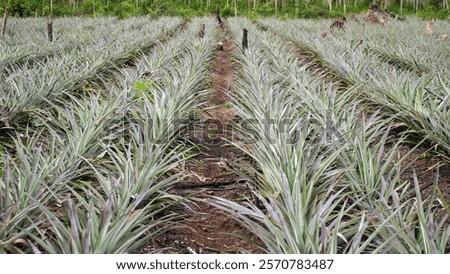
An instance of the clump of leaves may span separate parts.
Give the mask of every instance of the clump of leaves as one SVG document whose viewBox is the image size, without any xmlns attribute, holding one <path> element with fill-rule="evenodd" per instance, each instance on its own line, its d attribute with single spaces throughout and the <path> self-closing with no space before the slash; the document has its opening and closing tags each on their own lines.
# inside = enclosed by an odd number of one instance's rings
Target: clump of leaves
<svg viewBox="0 0 450 274">
<path fill-rule="evenodd" d="M 147 80 L 149 81 L 141 82 L 137 81 L 133 83 L 132 88 L 133 86 L 133 89 L 136 93 L 133 98 L 134 99 L 139 99 L 143 97 L 145 97 L 150 101 L 152 101 L 154 97 L 153 93 L 151 93 L 150 88 L 154 86 L 155 86 L 155 82 L 151 80 Z"/>
</svg>

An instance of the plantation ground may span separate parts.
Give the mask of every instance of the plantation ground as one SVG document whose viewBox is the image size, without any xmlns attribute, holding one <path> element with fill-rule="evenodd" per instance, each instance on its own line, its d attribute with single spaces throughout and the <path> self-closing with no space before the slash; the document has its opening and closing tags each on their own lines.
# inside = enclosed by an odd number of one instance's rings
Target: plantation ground
<svg viewBox="0 0 450 274">
<path fill-rule="evenodd" d="M 211 79 L 212 92 L 207 97 L 207 101 L 201 111 L 201 117 L 198 127 L 189 134 L 190 141 L 203 146 L 195 160 L 187 164 L 187 171 L 189 175 L 183 181 L 176 184 L 170 193 L 185 197 L 194 197 L 198 199 L 205 200 L 212 196 L 221 197 L 232 201 L 250 194 L 249 188 L 244 184 L 240 182 L 240 177 L 230 172 L 227 163 L 233 162 L 244 155 L 242 151 L 228 143 L 225 139 L 231 140 L 228 129 L 217 125 L 227 125 L 235 116 L 233 109 L 228 106 L 230 100 L 225 91 L 230 91 L 234 75 L 233 66 L 231 62 L 232 54 L 235 49 L 234 43 L 225 29 L 223 33 L 225 40 L 221 41 L 223 48 L 216 50 L 216 56 L 208 73 Z M 231 234 L 241 235 L 250 239 L 251 235 L 246 231 L 230 216 L 222 212 L 213 206 L 203 202 L 198 202 L 190 209 L 179 209 L 185 216 L 181 222 L 174 225 L 146 247 L 137 252 L 142 253 L 156 252 L 171 253 L 238 253 L 243 251 L 257 253 L 258 249 L 247 241 L 238 239 Z"/>
<path fill-rule="evenodd" d="M 240 253 L 448 253 L 450 232 L 448 219 L 450 191 L 448 95 L 450 91 L 450 41 L 441 38 L 450 27 L 449 22 L 437 21 L 431 34 L 425 32 L 425 22 L 413 19 L 404 22 L 388 21 L 384 26 L 352 21 L 323 38 L 332 21 L 281 20 L 269 19 L 252 22 L 244 18 L 229 18 L 222 27 L 212 18 L 196 18 L 190 21 L 170 17 L 153 20 L 139 17 L 125 20 L 64 18 L 54 21 L 56 41 L 46 42 L 44 19 L 12 20 L 6 36 L 2 38 L 0 130 L 3 166 L 0 170 L 1 253 Z M 249 49 L 242 50 L 242 31 L 249 30 Z"/>
</svg>

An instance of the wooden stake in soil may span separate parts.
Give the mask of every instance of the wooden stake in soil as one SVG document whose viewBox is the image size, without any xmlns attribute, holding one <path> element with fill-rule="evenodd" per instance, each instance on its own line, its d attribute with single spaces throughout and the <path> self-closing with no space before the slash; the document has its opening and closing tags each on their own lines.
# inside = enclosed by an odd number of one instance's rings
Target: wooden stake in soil
<svg viewBox="0 0 450 274">
<path fill-rule="evenodd" d="M 205 24 L 202 24 L 200 28 L 199 34 L 198 34 L 200 38 L 203 38 L 205 34 Z"/>
<path fill-rule="evenodd" d="M 223 28 L 224 26 L 223 20 L 221 19 L 220 14 L 220 9 L 217 9 L 216 14 L 216 18 L 218 21 L 220 27 Z"/>
<path fill-rule="evenodd" d="M 51 43 L 53 40 L 53 20 L 52 22 L 51 20 L 47 22 L 47 26 L 48 38 Z"/>
<path fill-rule="evenodd" d="M 7 19 L 8 15 L 8 8 L 5 7 L 4 14 L 3 23 L 1 37 L 5 37 L 4 36 L 6 32 Z"/>
<path fill-rule="evenodd" d="M 243 31 L 243 32 L 242 46 L 244 53 L 247 48 L 248 50 L 248 30 L 244 28 Z"/>
</svg>

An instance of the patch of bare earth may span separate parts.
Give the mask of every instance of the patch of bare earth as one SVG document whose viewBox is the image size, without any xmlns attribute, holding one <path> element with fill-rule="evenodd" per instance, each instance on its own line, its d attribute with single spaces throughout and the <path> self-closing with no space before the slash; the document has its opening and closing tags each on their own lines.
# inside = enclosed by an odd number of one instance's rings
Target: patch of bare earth
<svg viewBox="0 0 450 274">
<path fill-rule="evenodd" d="M 447 202 L 450 202 L 450 166 L 447 161 L 440 158 L 425 148 L 418 148 L 411 152 L 412 148 L 407 145 L 402 145 L 399 149 L 399 153 L 401 156 L 411 154 L 402 162 L 403 167 L 407 167 L 401 176 L 401 179 L 411 181 L 409 182 L 414 183 L 414 175 L 417 177 L 423 198 L 429 197 L 433 192 L 434 185 L 442 192 L 443 196 Z M 436 177 L 438 181 L 435 185 Z"/>
<path fill-rule="evenodd" d="M 228 129 L 228 125 L 236 115 L 228 102 L 230 97 L 225 93 L 232 90 L 231 83 L 234 75 L 231 60 L 231 56 L 234 49 L 234 42 L 228 38 L 223 38 L 223 48 L 218 48 L 210 70 L 213 91 L 208 96 L 201 112 L 201 123 L 190 134 L 190 140 L 200 147 L 201 153 L 191 161 L 187 162 L 184 168 L 188 175 L 183 182 L 177 183 L 170 193 L 185 197 L 195 198 L 206 201 L 179 208 L 185 218 L 170 227 L 157 239 L 141 250 L 137 253 L 174 253 L 178 254 L 189 253 L 256 253 L 260 252 L 254 245 L 245 240 L 235 237 L 252 238 L 251 234 L 243 228 L 231 217 L 206 202 L 211 196 L 221 197 L 231 200 L 237 201 L 243 197 L 249 196 L 249 189 L 231 169 L 229 164 L 242 156 L 242 152 L 228 143 L 233 133 Z"/>
</svg>

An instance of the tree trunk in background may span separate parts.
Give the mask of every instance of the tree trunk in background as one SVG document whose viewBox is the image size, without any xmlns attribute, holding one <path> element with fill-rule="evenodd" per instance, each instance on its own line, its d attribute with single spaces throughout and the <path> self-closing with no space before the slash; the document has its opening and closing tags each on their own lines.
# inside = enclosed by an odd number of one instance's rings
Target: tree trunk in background
<svg viewBox="0 0 450 274">
<path fill-rule="evenodd" d="M 6 30 L 7 21 L 8 15 L 8 8 L 6 7 L 4 11 L 4 15 L 2 29 L 1 35 L 0 37 L 3 38 L 5 34 Z"/>
</svg>

